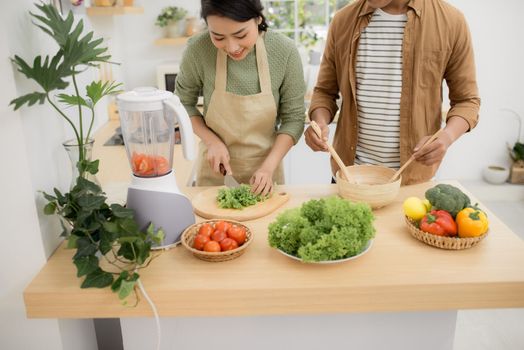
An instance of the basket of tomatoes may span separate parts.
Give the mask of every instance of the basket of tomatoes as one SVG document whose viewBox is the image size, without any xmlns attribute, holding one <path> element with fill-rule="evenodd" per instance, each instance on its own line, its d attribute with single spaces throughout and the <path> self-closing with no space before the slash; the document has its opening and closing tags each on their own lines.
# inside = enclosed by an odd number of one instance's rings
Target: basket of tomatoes
<svg viewBox="0 0 524 350">
<path fill-rule="evenodd" d="M 487 236 L 489 223 L 486 214 L 479 208 L 471 205 L 469 197 L 459 189 L 450 185 L 440 184 L 426 191 L 424 200 L 414 197 L 407 198 L 403 204 L 406 224 L 412 236 L 429 245 L 443 249 L 456 250 L 471 248 L 480 242 Z"/>
<path fill-rule="evenodd" d="M 231 220 L 207 220 L 190 226 L 182 233 L 181 240 L 182 245 L 191 252 L 196 257 L 202 260 L 214 262 L 228 261 L 236 258 L 243 254 L 253 239 L 252 231 L 246 226 L 239 222 Z"/>
</svg>

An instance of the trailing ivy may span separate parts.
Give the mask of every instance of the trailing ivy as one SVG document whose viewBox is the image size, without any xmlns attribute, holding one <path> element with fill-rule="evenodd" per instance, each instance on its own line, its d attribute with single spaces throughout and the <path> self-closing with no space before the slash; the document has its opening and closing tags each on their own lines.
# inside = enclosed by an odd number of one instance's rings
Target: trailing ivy
<svg viewBox="0 0 524 350">
<path fill-rule="evenodd" d="M 102 46 L 103 39 L 94 37 L 93 32 L 84 33 L 84 25 L 82 20 L 75 23 L 71 10 L 64 18 L 53 5 L 42 3 L 36 4 L 39 13 L 30 13 L 35 25 L 55 40 L 58 48 L 53 56 L 37 56 L 31 61 L 16 55 L 11 59 L 19 72 L 39 86 L 39 91 L 31 92 L 14 99 L 10 103 L 16 111 L 25 105 L 31 106 L 48 102 L 54 109 L 72 128 L 78 145 L 79 157 L 77 164 L 79 175 L 73 188 L 67 193 L 61 193 L 56 187 L 53 194 L 43 193 L 48 202 L 43 209 L 46 215 L 57 215 L 61 218 L 62 234 L 68 239 L 67 248 L 76 249 L 72 262 L 77 266 L 77 276 L 84 279 L 80 288 L 104 288 L 110 286 L 120 299 L 125 299 L 135 288 L 139 276 L 137 272 L 151 261 L 151 246 L 154 241 L 159 243 L 164 239 L 162 230 L 155 231 L 151 224 L 145 233 L 141 231 L 133 217 L 133 212 L 117 204 L 108 204 L 105 194 L 97 184 L 87 180 L 87 175 L 98 173 L 99 160 L 89 161 L 85 153 L 85 144 L 90 140 L 95 114 L 95 105 L 105 96 L 119 92 L 120 84 L 113 82 L 94 81 L 85 87 L 85 95 L 81 94 L 76 79 L 77 75 L 87 69 L 109 61 L 111 56 L 107 52 L 107 47 Z M 77 113 L 77 122 L 70 118 L 62 109 L 75 106 Z M 84 118 L 83 114 L 86 110 L 90 115 L 89 127 L 84 131 Z M 66 90 L 72 82 L 73 93 L 60 93 L 55 96 L 54 92 Z"/>
</svg>

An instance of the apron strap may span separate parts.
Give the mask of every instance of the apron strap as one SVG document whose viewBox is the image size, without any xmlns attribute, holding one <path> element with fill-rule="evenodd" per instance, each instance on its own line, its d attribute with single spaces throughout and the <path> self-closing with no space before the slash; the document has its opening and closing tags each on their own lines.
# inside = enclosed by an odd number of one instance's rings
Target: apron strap
<svg viewBox="0 0 524 350">
<path fill-rule="evenodd" d="M 268 58 L 265 46 L 263 33 L 258 36 L 256 44 L 256 51 L 257 65 L 259 77 L 260 87 L 262 93 L 272 93 L 270 75 L 269 69 Z"/>
<path fill-rule="evenodd" d="M 215 83 L 215 90 L 217 91 L 226 92 L 227 76 L 227 56 L 223 50 L 218 49 L 217 52 L 216 70 Z"/>
<path fill-rule="evenodd" d="M 268 59 L 263 37 L 263 34 L 258 36 L 256 43 L 256 57 L 261 93 L 272 93 Z M 219 49 L 217 52 L 216 71 L 215 84 L 215 90 L 220 91 L 226 91 L 227 77 L 227 56 L 225 52 Z"/>
</svg>

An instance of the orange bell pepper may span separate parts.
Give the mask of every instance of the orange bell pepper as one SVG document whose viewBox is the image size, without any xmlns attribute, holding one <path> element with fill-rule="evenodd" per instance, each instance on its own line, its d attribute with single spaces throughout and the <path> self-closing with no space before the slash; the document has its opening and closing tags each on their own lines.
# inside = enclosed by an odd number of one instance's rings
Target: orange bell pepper
<svg viewBox="0 0 524 350">
<path fill-rule="evenodd" d="M 487 232 L 489 224 L 486 214 L 482 211 L 476 208 L 469 207 L 460 211 L 457 215 L 456 220 L 458 227 L 458 231 L 459 237 L 467 238 L 468 237 L 477 237 Z"/>
</svg>

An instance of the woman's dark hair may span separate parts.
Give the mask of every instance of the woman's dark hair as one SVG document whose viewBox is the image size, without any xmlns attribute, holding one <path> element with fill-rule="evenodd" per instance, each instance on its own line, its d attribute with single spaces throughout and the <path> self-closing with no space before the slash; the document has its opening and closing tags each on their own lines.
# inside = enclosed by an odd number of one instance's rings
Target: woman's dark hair
<svg viewBox="0 0 524 350">
<path fill-rule="evenodd" d="M 246 22 L 252 19 L 261 18 L 261 22 L 258 26 L 259 31 L 266 31 L 268 27 L 265 16 L 263 14 L 263 7 L 260 0 L 201 0 L 201 17 L 207 21 L 207 17 L 211 15 L 226 17 L 239 22 Z"/>
</svg>

